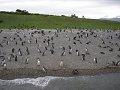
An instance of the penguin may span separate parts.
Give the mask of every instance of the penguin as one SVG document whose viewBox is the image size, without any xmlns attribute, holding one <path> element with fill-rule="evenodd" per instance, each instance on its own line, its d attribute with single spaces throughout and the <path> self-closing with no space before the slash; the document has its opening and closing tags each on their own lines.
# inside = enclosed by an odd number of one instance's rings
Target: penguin
<svg viewBox="0 0 120 90">
<path fill-rule="evenodd" d="M 27 57 L 25 61 L 25 64 L 28 64 L 29 58 Z"/>
<path fill-rule="evenodd" d="M 15 57 L 15 61 L 17 61 L 17 54 Z"/>
<path fill-rule="evenodd" d="M 38 43 L 37 37 L 35 40 L 36 44 Z"/>
<path fill-rule="evenodd" d="M 85 44 L 89 45 L 91 42 L 92 41 L 89 41 Z"/>
<path fill-rule="evenodd" d="M 15 44 L 17 45 L 18 44 L 16 40 Z"/>
<path fill-rule="evenodd" d="M 28 43 L 31 44 L 31 40 L 28 39 Z"/>
<path fill-rule="evenodd" d="M 68 48 L 71 49 L 71 46 L 69 44 Z"/>
<path fill-rule="evenodd" d="M 97 63 L 98 63 L 97 58 L 94 58 L 94 62 Z"/>
<path fill-rule="evenodd" d="M 1 62 L 1 66 L 4 66 L 5 62 L 6 62 L 4 58 Z"/>
<path fill-rule="evenodd" d="M 68 37 L 66 33 L 66 39 Z"/>
<path fill-rule="evenodd" d="M 54 44 L 53 44 L 51 46 L 54 50 Z"/>
<path fill-rule="evenodd" d="M 4 62 L 3 66 L 6 71 L 7 67 L 6 69 L 7 65 L 6 62 L 5 64 Z"/>
<path fill-rule="evenodd" d="M 65 47 L 62 47 L 63 51 L 65 51 Z"/>
<path fill-rule="evenodd" d="M 117 50 L 120 51 L 120 48 Z"/>
<path fill-rule="evenodd" d="M 117 61 L 116 64 L 118 67 L 120 65 L 120 61 Z"/>
<path fill-rule="evenodd" d="M 51 54 L 54 54 L 54 50 L 52 49 L 50 50 Z"/>
<path fill-rule="evenodd" d="M 40 66 L 41 62 L 40 63 L 40 58 L 37 58 L 37 66 Z"/>
<path fill-rule="evenodd" d="M 72 49 L 73 48 L 69 49 L 69 54 L 72 54 Z"/>
<path fill-rule="evenodd" d="M 112 38 L 114 37 L 110 36 L 111 39 L 114 39 Z"/>
<path fill-rule="evenodd" d="M 105 54 L 105 52 L 100 52 L 100 54 Z"/>
<path fill-rule="evenodd" d="M 70 37 L 69 36 L 68 41 L 70 41 Z"/>
<path fill-rule="evenodd" d="M 66 55 L 65 54 L 65 51 L 63 51 L 61 55 L 62 56 Z"/>
<path fill-rule="evenodd" d="M 118 58 L 120 58 L 120 55 L 117 55 Z"/>
<path fill-rule="evenodd" d="M 26 50 L 28 56 L 30 54 L 29 51 L 28 47 L 26 45 Z"/>
<path fill-rule="evenodd" d="M 45 52 L 44 53 L 43 51 L 42 56 L 45 56 Z"/>
<path fill-rule="evenodd" d="M 61 60 L 59 65 L 61 69 L 62 68 L 63 68 L 64 65 L 63 60 Z"/>
<path fill-rule="evenodd" d="M 73 42 L 74 45 L 76 45 L 76 42 Z"/>
<path fill-rule="evenodd" d="M 4 47 L 3 46 L 0 42 L 0 47 Z"/>
<path fill-rule="evenodd" d="M 15 49 L 16 48 L 12 48 L 12 53 L 14 53 Z"/>
<path fill-rule="evenodd" d="M 20 48 L 19 47 L 18 52 L 19 56 L 22 56 L 22 53 Z"/>
<path fill-rule="evenodd" d="M 7 57 L 10 62 L 11 60 L 11 55 L 11 54 L 7 56 L 9 57 Z"/>
<path fill-rule="evenodd" d="M 88 33 L 86 33 L 86 37 L 88 37 Z"/>
<path fill-rule="evenodd" d="M 90 55 L 89 54 L 88 49 L 86 47 L 85 50 L 86 54 Z"/>
<path fill-rule="evenodd" d="M 76 52 L 77 56 L 80 56 L 79 51 L 77 49 Z"/>
<path fill-rule="evenodd" d="M 112 64 L 116 66 L 116 62 L 114 61 L 112 61 Z"/>
<path fill-rule="evenodd" d="M 77 37 L 75 37 L 77 36 L 73 37 L 73 40 L 76 40 Z"/>
<path fill-rule="evenodd" d="M 21 42 L 21 45 L 24 46 L 24 42 Z"/>
<path fill-rule="evenodd" d="M 116 66 L 120 65 L 120 61 L 114 62 L 116 61 L 112 61 L 113 65 Z"/>
<path fill-rule="evenodd" d="M 105 44 L 105 42 L 102 38 L 102 44 Z"/>
<path fill-rule="evenodd" d="M 72 74 L 75 75 L 79 74 L 79 71 L 77 69 L 73 69 L 75 70 L 72 70 Z"/>
<path fill-rule="evenodd" d="M 45 50 L 47 50 L 47 47 L 45 45 Z"/>
<path fill-rule="evenodd" d="M 44 73 L 47 73 L 47 70 L 43 65 L 42 70 Z"/>
<path fill-rule="evenodd" d="M 82 56 L 82 60 L 85 61 L 85 54 L 81 54 Z"/>
<path fill-rule="evenodd" d="M 7 41 L 6 45 L 9 45 L 9 41 Z"/>
<path fill-rule="evenodd" d="M 113 48 L 110 48 L 109 51 L 112 52 L 113 52 Z"/>
<path fill-rule="evenodd" d="M 20 38 L 19 38 L 21 42 L 22 40 L 21 36 Z"/>
<path fill-rule="evenodd" d="M 38 47 L 38 53 L 41 53 L 41 51 Z"/>
<path fill-rule="evenodd" d="M 41 48 L 41 44 L 38 44 L 38 48 Z"/>
<path fill-rule="evenodd" d="M 46 45 L 49 46 L 49 41 L 47 41 Z"/>
</svg>

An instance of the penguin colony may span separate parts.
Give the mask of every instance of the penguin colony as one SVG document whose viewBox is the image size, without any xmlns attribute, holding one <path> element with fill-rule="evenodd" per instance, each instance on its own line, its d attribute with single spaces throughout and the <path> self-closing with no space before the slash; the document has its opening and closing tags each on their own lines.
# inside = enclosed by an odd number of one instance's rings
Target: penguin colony
<svg viewBox="0 0 120 90">
<path fill-rule="evenodd" d="M 108 66 L 119 66 L 120 64 L 120 31 L 118 30 L 90 30 L 65 30 L 57 29 L 55 30 L 17 30 L 7 31 L 1 30 L 0 35 L 0 70 L 4 69 L 19 68 L 38 68 L 42 70 L 42 71 L 46 73 L 48 68 L 49 69 L 57 69 L 70 68 L 75 69 L 74 73 L 78 72 L 77 71 L 76 69 L 81 69 L 92 68 Z"/>
</svg>

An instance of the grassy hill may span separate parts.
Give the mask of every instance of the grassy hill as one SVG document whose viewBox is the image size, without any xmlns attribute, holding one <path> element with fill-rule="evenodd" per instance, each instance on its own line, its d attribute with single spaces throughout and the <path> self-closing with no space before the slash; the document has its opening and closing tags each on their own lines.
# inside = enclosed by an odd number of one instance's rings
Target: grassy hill
<svg viewBox="0 0 120 90">
<path fill-rule="evenodd" d="M 25 28 L 29 28 L 46 29 L 51 29 L 60 28 L 64 29 L 64 28 L 81 29 L 108 29 L 117 30 L 119 29 L 120 31 L 120 22 L 111 21 L 103 20 L 88 19 L 82 18 L 75 18 L 63 16 L 59 16 L 47 15 L 28 15 L 12 14 L 8 14 L 0 13 L 0 28 L 3 29 L 7 29 L 18 28 L 20 29 Z"/>
</svg>

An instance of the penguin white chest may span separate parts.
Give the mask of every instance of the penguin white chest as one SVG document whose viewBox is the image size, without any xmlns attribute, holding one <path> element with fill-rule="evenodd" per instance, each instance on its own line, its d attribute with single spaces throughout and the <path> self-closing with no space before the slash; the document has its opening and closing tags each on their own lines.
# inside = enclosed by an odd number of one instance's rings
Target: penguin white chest
<svg viewBox="0 0 120 90">
<path fill-rule="evenodd" d="M 63 67 L 64 64 L 62 60 L 60 63 L 60 67 Z"/>
<path fill-rule="evenodd" d="M 40 66 L 40 60 L 37 60 L 37 66 Z"/>
</svg>

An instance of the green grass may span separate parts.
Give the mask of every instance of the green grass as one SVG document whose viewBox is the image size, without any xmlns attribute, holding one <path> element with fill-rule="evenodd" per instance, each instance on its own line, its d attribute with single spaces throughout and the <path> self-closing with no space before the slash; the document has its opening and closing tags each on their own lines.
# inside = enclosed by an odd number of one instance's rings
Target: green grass
<svg viewBox="0 0 120 90">
<path fill-rule="evenodd" d="M 10 14 L 6 14 L 0 13 L 0 29 L 10 29 L 15 28 L 22 29 L 26 28 L 30 29 L 28 28 L 47 29 L 54 29 L 59 28 L 63 29 L 67 28 L 74 29 L 103 29 L 103 30 L 107 29 L 116 30 L 120 30 L 120 22 L 110 21 L 104 20 L 90 19 L 78 18 L 74 18 L 61 16 L 39 15 L 24 15 Z"/>
</svg>

